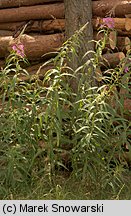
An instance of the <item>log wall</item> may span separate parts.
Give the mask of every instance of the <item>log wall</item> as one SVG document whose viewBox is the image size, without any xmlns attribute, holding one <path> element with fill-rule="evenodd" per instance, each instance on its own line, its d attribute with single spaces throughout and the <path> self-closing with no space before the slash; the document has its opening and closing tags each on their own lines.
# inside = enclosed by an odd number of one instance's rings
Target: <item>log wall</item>
<svg viewBox="0 0 131 216">
<path fill-rule="evenodd" d="M 42 58 L 40 57 L 47 52 L 54 51 L 61 46 L 64 40 L 63 33 L 65 28 L 64 11 L 64 4 L 63 0 L 18 0 L 20 1 L 12 0 L 0 0 L 0 58 L 4 58 L 8 55 L 13 42 L 16 43 L 19 35 L 24 28 L 24 33 L 20 39 L 23 44 L 24 42 L 25 50 L 25 54 L 29 60 L 37 60 Z M 115 15 L 115 18 L 113 18 L 114 25 L 114 29 L 117 30 L 118 37 L 115 36 L 115 34 L 110 34 L 109 43 L 107 48 L 114 50 L 112 51 L 124 52 L 124 55 L 129 50 L 131 45 L 130 41 L 131 37 L 131 20 L 130 16 L 131 12 L 131 0 L 125 1 L 119 0 L 117 4 L 114 3 L 114 0 L 92 0 L 93 18 L 92 22 L 94 30 L 94 39 L 99 40 L 103 35 L 97 35 L 97 31 L 100 26 L 106 24 L 102 21 L 104 17 Z M 33 51 L 33 47 L 35 48 L 35 52 Z"/>
<path fill-rule="evenodd" d="M 24 44 L 25 54 L 27 57 L 33 64 L 43 62 L 43 55 L 49 52 L 54 52 L 61 46 L 64 41 L 64 31 L 65 27 L 64 10 L 64 4 L 63 0 L 18 0 L 20 1 L 12 0 L 0 0 L 0 67 L 4 66 L 4 58 L 7 57 L 14 44 L 20 43 Z M 109 62 L 108 66 L 115 67 L 131 48 L 131 0 L 126 1 L 120 0 L 93 0 L 92 3 L 93 16 L 92 23 L 94 31 L 94 39 L 97 40 L 101 39 L 104 36 L 101 34 L 97 34 L 99 27 L 106 24 L 105 19 L 102 18 L 111 16 L 113 21 L 113 29 L 109 35 L 107 47 L 103 51 L 103 60 L 106 56 L 106 61 Z M 34 68 L 38 68 L 33 66 L 33 74 L 34 72 Z M 28 67 L 29 73 L 31 73 L 31 71 Z M 112 54 L 111 55 L 112 51 L 116 54 Z M 24 33 L 20 36 L 22 31 Z M 115 62 L 114 60 L 114 56 L 115 55 Z"/>
</svg>

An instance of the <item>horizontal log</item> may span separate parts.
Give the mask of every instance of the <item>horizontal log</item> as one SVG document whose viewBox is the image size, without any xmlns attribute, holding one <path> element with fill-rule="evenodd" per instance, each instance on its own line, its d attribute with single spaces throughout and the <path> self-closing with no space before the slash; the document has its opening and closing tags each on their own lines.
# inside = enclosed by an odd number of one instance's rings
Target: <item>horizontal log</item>
<svg viewBox="0 0 131 216">
<path fill-rule="evenodd" d="M 11 46 L 14 44 L 21 43 L 25 46 L 24 47 L 25 54 L 29 60 L 32 60 L 41 58 L 44 54 L 55 51 L 61 46 L 64 40 L 64 38 L 63 34 L 42 35 L 40 35 L 30 36 L 25 34 L 21 36 L 20 41 L 18 41 L 10 36 L 8 37 L 1 37 L 0 40 L 0 57 L 6 57 L 11 49 Z"/>
<path fill-rule="evenodd" d="M 102 61 L 101 66 L 102 67 L 107 67 L 114 68 L 119 64 L 121 60 L 125 58 L 125 54 L 122 52 L 118 52 L 116 53 L 108 53 L 103 55 L 101 60 L 99 61 Z"/>
<path fill-rule="evenodd" d="M 25 30 L 25 32 L 41 32 L 39 33 L 46 32 L 60 32 L 64 31 L 65 27 L 65 20 L 63 19 L 54 19 L 50 20 L 42 20 L 32 21 L 30 25 L 29 24 Z M 9 36 L 18 34 L 21 29 L 24 28 L 24 27 L 26 23 L 24 22 L 15 22 L 11 23 L 0 23 L 0 36 L 5 36 L 3 35 Z M 14 31 L 14 33 L 9 32 L 11 31 Z"/>
<path fill-rule="evenodd" d="M 4 30 L 0 30 L 0 37 L 7 36 L 13 36 L 13 32 L 12 31 Z"/>
<path fill-rule="evenodd" d="M 127 36 L 131 38 L 131 29 L 130 31 L 118 30 L 117 31 L 118 35 L 121 36 Z"/>
<path fill-rule="evenodd" d="M 24 7 L 9 9 L 1 9 L 0 14 L 0 23 L 5 22 L 14 22 L 30 20 L 45 19 L 60 18 L 64 18 L 64 4 L 62 3 L 53 3 L 55 4 L 41 5 L 42 6 L 38 5 L 34 6 Z"/>
<path fill-rule="evenodd" d="M 5 22 L 1 23 L 0 24 L 0 30 L 16 31 L 18 29 L 24 26 L 25 24 L 26 26 L 26 22 L 24 21 L 22 22 L 11 22 L 3 23 Z"/>
<path fill-rule="evenodd" d="M 26 27 L 25 32 L 40 32 L 57 31 L 64 31 L 65 27 L 65 19 L 53 19 L 51 20 L 42 20 L 32 21 L 32 24 Z M 115 25 L 115 29 L 118 31 L 119 35 L 131 35 L 131 19 L 125 18 L 114 18 Z M 16 32 L 27 23 L 25 22 L 10 22 L 8 23 L 0 23 L 0 28 L 1 30 L 16 31 Z M 96 19 L 93 19 L 92 21 L 93 25 L 93 29 L 96 30 L 97 30 L 100 25 L 103 24 L 102 19 L 100 18 Z M 5 32 L 5 35 L 8 35 L 12 33 L 7 32 L 9 33 Z"/>
<path fill-rule="evenodd" d="M 31 26 L 27 27 L 27 32 L 30 31 L 44 31 L 44 32 L 53 30 L 55 31 L 59 30 L 60 31 L 64 31 L 65 27 L 65 19 L 55 19 L 53 20 L 47 20 L 39 21 L 35 21 Z"/>
<path fill-rule="evenodd" d="M 117 36 L 115 31 L 111 31 L 109 34 L 109 44 L 111 49 L 115 50 L 115 49 L 120 51 L 127 52 L 129 49 L 130 51 L 131 46 L 131 42 L 130 38 L 126 36 L 127 37 L 122 36 L 124 37 Z"/>
<path fill-rule="evenodd" d="M 41 32 L 56 31 L 64 31 L 65 27 L 65 20 L 63 19 L 55 19 L 51 20 L 45 20 L 35 21 L 32 25 L 27 27 L 26 31 L 29 32 L 31 31 L 32 33 L 32 31 L 37 32 L 37 31 Z"/>
<path fill-rule="evenodd" d="M 29 20 L 44 19 L 49 19 L 53 17 L 58 18 L 64 18 L 64 4 L 62 3 L 56 3 L 52 4 L 40 5 L 33 6 L 16 8 L 6 9 L 1 9 L 0 18 L 0 23 L 3 22 L 12 22 Z M 98 17 L 105 17 L 109 11 L 113 8 L 114 4 L 114 1 L 108 1 L 103 0 L 99 1 L 93 1 L 93 15 Z M 118 17 L 124 17 L 130 15 L 131 7 L 131 1 L 121 1 L 116 7 L 115 11 L 115 15 Z"/>
<path fill-rule="evenodd" d="M 93 1 L 93 15 L 95 16 L 104 17 L 108 15 L 112 9 L 114 9 L 113 13 L 114 12 L 116 17 L 125 17 L 125 15 L 131 14 L 131 0 L 125 1 L 123 1 L 121 0 L 117 6 L 116 4 L 116 8 L 115 6 L 114 8 L 115 4 L 114 0 L 110 1 L 100 0 L 102 1 Z"/>
<path fill-rule="evenodd" d="M 130 14 L 126 14 L 125 17 L 130 18 L 131 18 L 131 12 Z"/>
<path fill-rule="evenodd" d="M 29 6 L 48 3 L 55 2 L 59 2 L 64 0 L 0 0 L 0 8 L 10 8 L 14 7 Z"/>
<path fill-rule="evenodd" d="M 119 30 L 117 29 L 122 30 L 130 31 L 131 29 L 131 19 L 129 18 L 112 18 L 112 19 L 114 23 L 114 29 Z M 99 17 L 98 18 L 94 18 L 92 21 L 93 27 L 95 30 L 99 28 L 99 27 L 104 25 L 103 19 Z"/>
<path fill-rule="evenodd" d="M 49 20 L 35 20 L 30 23 L 32 24 L 26 27 L 25 32 L 34 31 L 34 32 L 45 31 L 49 31 L 53 30 L 64 31 L 65 27 L 65 19 L 53 19 Z M 114 22 L 115 29 L 122 35 L 122 34 L 129 35 L 127 34 L 131 35 L 131 19 L 127 18 L 113 18 Z M 1 30 L 16 31 L 18 30 L 25 25 L 26 25 L 26 22 L 24 21 L 22 22 L 16 22 L 0 23 L 0 28 Z M 96 30 L 101 26 L 99 25 L 103 25 L 103 20 L 104 19 L 100 18 L 95 19 L 95 17 L 92 21 L 94 31 L 95 30 Z"/>
<path fill-rule="evenodd" d="M 25 53 L 28 59 L 32 60 L 41 58 L 42 55 L 46 53 L 51 52 L 57 48 L 59 48 L 64 40 L 64 35 L 62 34 L 55 34 L 51 35 L 33 35 L 35 36 L 29 35 L 22 35 L 20 40 L 24 45 L 25 49 Z M 11 45 L 17 43 L 17 40 L 16 40 L 11 37 L 1 37 L 0 40 L 0 57 L 4 57 L 8 55 Z M 130 48 L 130 39 L 127 37 L 117 37 L 117 45 L 119 50 L 125 50 L 123 49 L 129 50 Z M 113 45 L 111 45 L 110 39 L 107 43 L 107 47 L 109 47 L 109 44 L 112 49 L 113 49 Z M 102 34 L 98 34 L 95 39 L 99 39 L 98 40 L 102 38 Z M 115 45 L 114 46 L 115 48 Z"/>
</svg>

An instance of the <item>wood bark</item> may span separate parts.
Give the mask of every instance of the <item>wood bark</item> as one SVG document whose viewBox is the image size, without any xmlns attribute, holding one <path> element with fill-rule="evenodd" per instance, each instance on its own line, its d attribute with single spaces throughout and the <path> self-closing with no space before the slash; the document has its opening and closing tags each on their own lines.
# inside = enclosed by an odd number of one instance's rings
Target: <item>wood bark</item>
<svg viewBox="0 0 131 216">
<path fill-rule="evenodd" d="M 70 61 L 69 66 L 73 69 L 75 70 L 77 68 L 82 64 L 84 64 L 87 60 L 91 58 L 91 54 L 87 55 L 86 56 L 84 60 L 83 57 L 88 51 L 92 51 L 94 47 L 93 43 L 89 42 L 93 39 L 93 33 L 92 24 L 91 19 L 92 21 L 92 1 L 90 0 L 85 0 L 81 1 L 77 0 L 66 0 L 64 1 L 65 5 L 65 20 L 66 18 L 65 26 L 66 38 L 69 38 L 77 32 L 79 31 L 78 38 L 75 40 L 78 40 L 79 44 L 79 47 L 77 46 L 74 47 L 76 51 L 77 55 L 73 54 L 70 57 Z M 75 80 L 71 82 L 72 87 L 74 91 L 77 91 L 77 81 Z M 87 76 L 91 81 L 91 74 L 90 76 L 87 72 Z M 83 25 L 85 27 L 82 29 Z"/>
<path fill-rule="evenodd" d="M 80 45 L 80 49 L 78 49 L 78 58 L 76 59 L 75 66 L 76 67 L 78 66 L 77 62 L 79 62 L 87 51 L 92 50 L 93 50 L 93 44 L 91 43 L 87 43 L 93 39 L 93 35 L 92 22 L 91 23 L 92 17 L 92 5 L 91 0 L 83 0 L 81 3 L 79 0 L 73 1 L 75 0 L 65 0 L 65 14 L 66 24 L 65 28 L 66 32 L 66 37 L 69 38 L 75 33 L 81 29 L 86 23 L 87 25 L 81 34 L 80 33 L 79 39 Z M 88 14 L 87 12 L 88 10 Z M 86 44 L 85 42 L 86 40 Z"/>
<path fill-rule="evenodd" d="M 30 36 L 25 34 L 20 37 L 19 41 L 15 39 L 14 40 L 11 36 L 9 37 L 1 37 L 0 40 L 0 57 L 6 57 L 9 53 L 13 44 L 22 43 L 24 46 L 25 54 L 29 60 L 34 60 L 42 58 L 42 54 L 43 55 L 50 52 L 57 51 L 57 50 L 62 44 L 64 40 L 64 38 L 63 34 L 42 35 L 40 35 Z"/>
<path fill-rule="evenodd" d="M 34 6 L 24 7 L 9 9 L 1 9 L 0 14 L 0 23 L 5 22 L 14 22 L 30 20 L 37 20 L 41 19 L 64 18 L 64 4 L 62 3 L 57 3 L 53 4 L 43 5 L 39 6 L 39 5 Z"/>
<path fill-rule="evenodd" d="M 0 8 L 10 8 L 14 7 L 29 6 L 41 4 L 56 2 L 59 2 L 63 0 L 0 0 Z"/>
<path fill-rule="evenodd" d="M 114 6 L 115 3 L 114 0 L 110 1 L 100 0 L 102 1 L 93 1 L 93 15 L 96 16 L 103 17 L 108 16 L 111 10 L 114 8 L 114 10 L 115 16 L 118 17 L 125 17 L 125 15 L 131 14 L 131 2 L 130 0 L 128 1 L 120 1 L 118 5 L 116 5 L 115 9 Z"/>
</svg>

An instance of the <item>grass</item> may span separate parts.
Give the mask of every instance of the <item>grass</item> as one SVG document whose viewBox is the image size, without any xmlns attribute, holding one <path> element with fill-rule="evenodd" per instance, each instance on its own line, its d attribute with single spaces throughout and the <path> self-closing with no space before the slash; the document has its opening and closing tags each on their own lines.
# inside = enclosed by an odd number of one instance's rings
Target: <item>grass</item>
<svg viewBox="0 0 131 216">
<path fill-rule="evenodd" d="M 125 183 L 119 188 L 112 190 L 111 186 L 105 191 L 101 193 L 99 189 L 99 185 L 98 184 L 92 185 L 92 181 L 91 183 L 87 176 L 87 181 L 77 180 L 79 179 L 72 177 L 74 176 L 66 176 L 62 173 L 58 173 L 53 179 L 52 183 L 48 181 L 45 176 L 41 178 L 34 181 L 30 186 L 31 187 L 25 187 L 24 183 L 17 191 L 17 188 L 10 189 L 3 191 L 3 195 L 2 195 L 1 199 L 12 199 L 25 200 L 29 199 L 33 200 L 55 200 L 53 199 L 62 200 L 102 200 L 100 199 L 107 200 L 124 200 L 130 200 L 131 198 L 130 189 L 131 191 L 131 186 L 130 182 L 131 174 L 128 173 L 122 177 L 125 178 Z"/>
</svg>

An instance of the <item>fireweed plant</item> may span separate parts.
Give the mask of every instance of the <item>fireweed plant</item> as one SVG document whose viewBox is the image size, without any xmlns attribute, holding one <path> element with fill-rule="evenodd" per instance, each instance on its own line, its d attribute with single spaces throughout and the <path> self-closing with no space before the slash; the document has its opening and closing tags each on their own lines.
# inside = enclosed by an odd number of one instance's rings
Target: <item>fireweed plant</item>
<svg viewBox="0 0 131 216">
<path fill-rule="evenodd" d="M 125 98 L 130 99 L 130 77 L 131 65 L 130 60 L 131 56 L 129 52 L 124 60 L 114 69 L 106 68 L 103 72 L 99 85 L 92 85 L 87 78 L 86 74 L 91 67 L 94 71 L 101 66 L 100 58 L 105 47 L 108 33 L 114 26 L 112 19 L 107 18 L 103 20 L 106 28 L 103 27 L 105 37 L 96 43 L 96 50 L 91 60 L 82 65 L 74 71 L 66 65 L 66 60 L 70 61 L 70 55 L 76 55 L 74 45 L 79 45 L 78 39 L 81 31 L 77 32 L 67 41 L 63 44 L 56 57 L 43 64 L 42 67 L 53 62 L 54 66 L 53 69 L 47 71 L 43 80 L 39 78 L 40 67 L 36 75 L 32 80 L 27 72 L 21 65 L 27 61 L 24 52 L 23 44 L 13 45 L 11 53 L 7 59 L 5 67 L 1 69 L 0 78 L 0 97 L 1 101 L 0 112 L 0 170 L 0 195 L 1 199 L 10 198 L 33 198 L 42 198 L 37 193 L 44 190 L 42 197 L 47 198 L 65 199 L 69 196 L 61 195 L 64 188 L 61 181 L 57 186 L 57 177 L 60 173 L 68 175 L 71 182 L 79 182 L 83 190 L 82 192 L 84 199 L 114 199 L 129 198 L 126 192 L 130 185 L 124 175 L 128 176 L 130 164 L 130 148 L 131 126 L 128 117 L 130 117 L 130 112 L 124 108 Z M 70 79 L 77 79 L 78 89 L 77 94 L 73 91 L 70 85 Z M 69 193 L 73 195 L 75 185 Z M 124 90 L 124 95 L 120 89 Z M 81 198 L 77 196 L 76 199 Z"/>
</svg>

